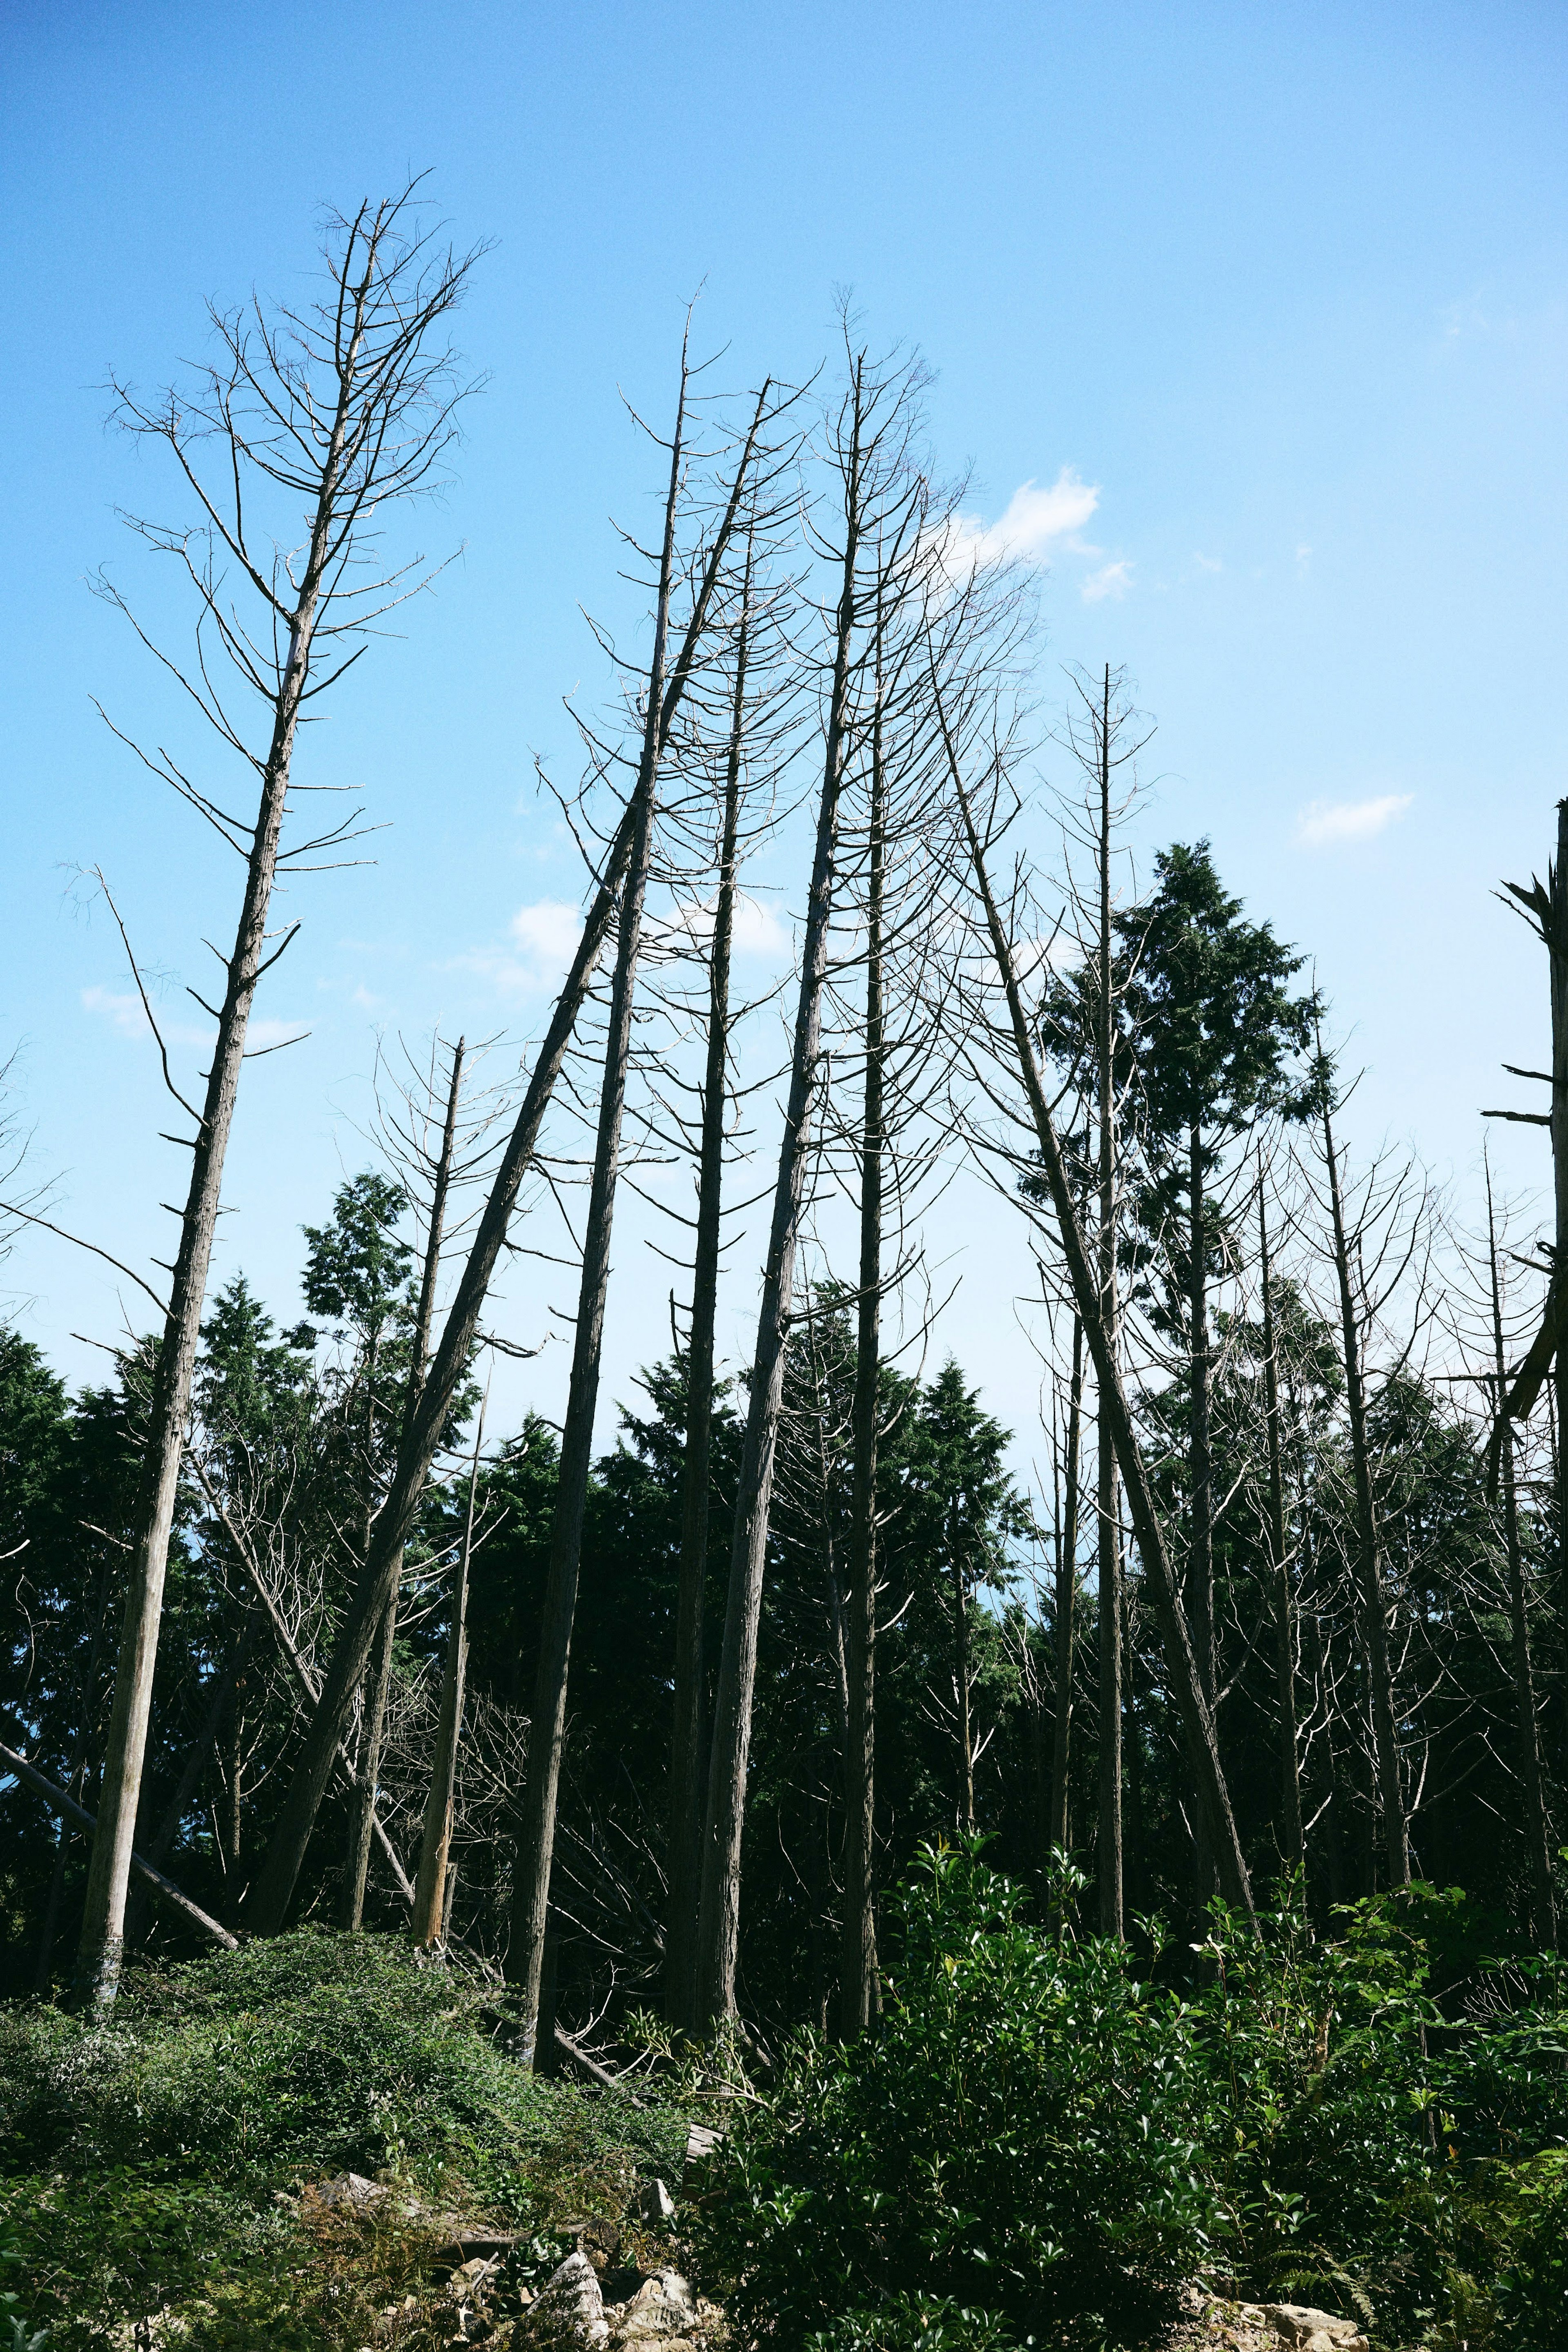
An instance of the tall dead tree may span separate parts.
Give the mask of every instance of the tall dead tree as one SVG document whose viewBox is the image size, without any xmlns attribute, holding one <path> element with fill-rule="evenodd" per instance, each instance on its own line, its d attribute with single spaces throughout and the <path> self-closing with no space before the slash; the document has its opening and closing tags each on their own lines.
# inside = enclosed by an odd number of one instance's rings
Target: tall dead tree
<svg viewBox="0 0 1568 2352">
<path fill-rule="evenodd" d="M 415 188 L 330 223 L 325 252 L 329 291 L 310 310 L 210 314 L 221 352 L 188 390 L 149 407 L 120 384 L 120 417 L 131 432 L 168 447 L 204 518 L 194 530 L 138 522 L 148 544 L 180 560 L 198 598 L 196 665 L 189 673 L 158 653 L 204 719 L 260 784 L 255 821 L 232 816 L 164 753 L 139 755 L 220 834 L 246 864 L 243 903 L 214 1018 L 217 1028 L 199 1110 L 175 1087 L 159 1035 L 168 1087 L 193 1125 L 192 1164 L 156 1367 L 123 1627 L 78 1953 L 78 1985 L 100 2003 L 114 1997 L 151 1708 L 168 1553 L 206 1283 L 250 1015 L 258 982 L 293 938 L 296 925 L 269 950 L 267 921 L 277 874 L 342 844 L 348 824 L 287 850 L 282 845 L 298 729 L 308 708 L 358 656 L 344 647 L 421 583 L 416 570 L 382 572 L 371 551 L 390 507 L 430 487 L 454 436 L 458 386 L 450 351 L 432 347 L 436 330 L 458 299 L 473 260 L 438 248 L 412 225 Z M 212 681 L 209 636 L 266 711 L 266 747 L 255 749 Z M 259 627 L 244 618 L 230 598 L 242 588 L 258 600 Z M 277 551 L 296 544 L 302 505 L 306 535 L 298 558 Z M 269 512 L 281 524 L 279 538 L 264 537 Z"/>
<path fill-rule="evenodd" d="M 689 371 L 685 350 L 658 568 L 653 649 L 644 691 L 643 735 L 633 799 L 633 840 L 620 915 L 570 1375 L 538 1651 L 507 1974 L 520 1990 L 522 2061 L 532 2063 L 538 2030 L 570 1663 L 599 1383 L 612 1225 L 618 1176 L 643 908 L 652 854 L 660 755 L 708 631 L 711 612 L 743 506 L 757 495 L 753 476 L 770 410 L 777 411 L 771 383 L 764 383 L 723 499 L 721 515 L 700 570 L 689 615 L 673 665 L 667 656 L 679 508 L 684 484 Z"/>
<path fill-rule="evenodd" d="M 396 1585 L 403 1546 L 412 1532 L 426 1481 L 479 1336 L 480 1317 L 509 1231 L 522 1181 L 535 1163 L 542 1126 L 601 956 L 612 932 L 632 856 L 640 804 L 635 785 L 621 812 L 579 941 L 494 1176 L 415 1410 L 400 1443 L 397 1461 L 367 1562 L 344 1618 L 273 1834 L 268 1855 L 247 1904 L 248 1922 L 256 1932 L 276 1932 L 282 1927 L 380 1617 Z M 679 659 L 672 669 L 657 710 L 657 752 L 662 755 L 685 688 L 686 672 Z"/>
<path fill-rule="evenodd" d="M 467 1660 L 467 1606 L 484 1423 L 484 1411 L 480 1411 L 470 1469 L 464 1528 L 453 1575 L 436 1741 L 424 1813 L 410 1932 L 416 1946 L 429 1948 L 441 1940 L 444 1926 L 458 1752 L 461 1740 Z"/>
<path fill-rule="evenodd" d="M 936 695 L 959 826 L 959 846 L 981 908 L 985 936 L 1003 995 L 1007 1022 L 997 1024 L 1021 1083 L 1063 1252 L 1073 1305 L 1082 1320 L 1099 1389 L 1101 1411 L 1107 1416 L 1148 1590 L 1160 1625 L 1172 1693 L 1181 1719 L 1197 1799 L 1226 1899 L 1252 1916 L 1249 1880 L 1189 1631 L 1174 1577 L 1151 1482 L 1100 1305 L 1100 1294 L 1040 1066 L 1033 1023 L 1025 1002 L 1011 934 L 992 885 L 988 855 L 952 723 L 945 713 L 939 687 Z M 998 754 L 993 753 L 988 768 L 996 780 Z M 986 832 L 994 839 L 994 821 L 988 814 Z"/>
<path fill-rule="evenodd" d="M 868 661 L 874 657 L 877 615 L 886 616 L 889 583 L 924 562 L 920 531 L 929 514 L 928 488 L 912 461 L 922 378 L 913 365 L 878 364 L 850 344 L 847 320 L 848 384 L 828 424 L 829 456 L 838 478 L 838 534 L 829 549 L 838 589 L 831 626 L 823 753 L 784 1127 L 774 1193 L 737 1490 L 724 1639 L 715 1698 L 699 1907 L 698 2014 L 705 2024 L 735 2014 L 739 1922 L 740 1866 L 759 1622 L 795 1269 L 822 1076 L 820 1065 L 824 986 L 837 885 L 841 805 Z"/>
</svg>

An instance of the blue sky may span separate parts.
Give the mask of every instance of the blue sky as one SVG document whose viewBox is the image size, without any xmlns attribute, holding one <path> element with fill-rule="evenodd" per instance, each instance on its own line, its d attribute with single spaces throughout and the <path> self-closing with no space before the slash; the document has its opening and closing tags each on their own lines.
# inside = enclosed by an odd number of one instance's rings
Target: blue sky
<svg viewBox="0 0 1568 2352">
<path fill-rule="evenodd" d="M 873 334 L 918 341 L 936 372 L 932 432 L 981 523 L 1033 516 L 1049 702 L 1066 661 L 1125 663 L 1157 722 L 1143 845 L 1207 833 L 1227 881 L 1311 953 L 1367 1076 L 1354 1110 L 1359 1141 L 1403 1137 L 1465 1192 L 1502 1060 L 1539 1063 L 1545 1019 L 1542 956 L 1488 892 L 1543 861 L 1568 776 L 1563 688 L 1568 336 L 1568 20 L 1561 7 L 1410 5 L 21 5 L 0 15 L 5 225 L 5 855 L 0 861 L 0 1047 L 18 1044 L 14 1101 L 66 1221 L 138 1263 L 167 1244 L 157 1204 L 181 1179 L 115 936 L 70 877 L 101 862 L 144 956 L 177 990 L 234 922 L 235 877 L 106 734 L 90 698 L 154 740 L 174 724 L 168 693 L 84 581 L 102 563 L 157 617 L 169 611 L 113 509 L 180 510 L 158 467 L 102 426 L 110 367 L 152 385 L 201 344 L 203 300 L 298 289 L 319 202 L 350 203 L 424 167 L 459 239 L 495 238 L 461 323 L 464 345 L 486 375 L 449 499 L 420 525 L 432 551 L 465 551 L 396 643 L 374 648 L 308 751 L 312 779 L 360 785 L 381 833 L 372 866 L 301 884 L 289 907 L 306 927 L 261 1012 L 312 1034 L 252 1071 L 235 1132 L 221 1275 L 239 1263 L 290 1313 L 300 1225 L 365 1153 L 357 1135 L 377 1028 L 525 1032 L 538 1015 L 527 910 L 573 894 L 571 864 L 528 785 L 534 751 L 569 758 L 561 695 L 606 686 L 580 605 L 625 620 L 610 517 L 639 520 L 655 477 L 619 397 L 660 409 L 689 295 L 732 380 L 806 373 L 829 344 L 834 288 L 852 286 Z M 1013 1276 L 1002 1210 L 977 1207 L 947 1333 L 999 1412 L 1025 1417 L 1031 1375 L 1005 1311 Z M 115 1282 L 60 1244 L 26 1241 L 3 1273 L 25 1327 L 75 1374 L 119 1323 Z M 663 1342 L 665 1290 L 628 1227 L 610 1330 L 607 1397 Z M 1543 1147 L 1520 1128 L 1496 1137 L 1510 1184 L 1539 1182 Z M 755 1302 L 755 1266 L 738 1264 L 729 1309 L 737 1348 Z M 565 1373 L 548 1355 L 530 1391 L 547 1404 Z"/>
</svg>

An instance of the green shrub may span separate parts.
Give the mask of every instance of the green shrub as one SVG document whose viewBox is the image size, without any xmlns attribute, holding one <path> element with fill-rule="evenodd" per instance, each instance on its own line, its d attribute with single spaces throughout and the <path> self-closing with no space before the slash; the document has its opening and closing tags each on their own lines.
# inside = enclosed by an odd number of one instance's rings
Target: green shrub
<svg viewBox="0 0 1568 2352">
<path fill-rule="evenodd" d="M 896 1906 L 900 1949 L 888 2011 L 877 2032 L 845 2049 L 805 2034 L 789 2047 L 779 2088 L 717 2156 L 703 2213 L 704 2256 L 729 2284 L 739 2336 L 796 2347 L 818 2331 L 826 2344 L 853 2346 L 931 2339 L 920 2315 L 947 2305 L 987 2312 L 1023 2331 L 1071 2308 L 1123 2306 L 1142 2289 L 1175 2282 L 1205 2254 L 1220 2214 L 1201 2171 L 1190 2124 L 1200 2107 L 1192 2024 L 1183 2005 L 1138 1983 L 1120 1943 L 1042 1935 L 1023 1924 L 1020 1891 L 986 1868 L 976 1845 L 925 1853 Z"/>
</svg>

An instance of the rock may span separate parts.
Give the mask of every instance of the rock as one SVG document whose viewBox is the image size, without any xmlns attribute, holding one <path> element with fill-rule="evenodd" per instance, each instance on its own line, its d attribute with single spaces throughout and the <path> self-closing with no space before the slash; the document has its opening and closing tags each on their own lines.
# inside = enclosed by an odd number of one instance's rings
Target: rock
<svg viewBox="0 0 1568 2352">
<path fill-rule="evenodd" d="M 618 2348 L 658 2345 L 672 2352 L 674 2343 L 686 2337 L 697 2316 L 691 2291 L 686 2280 L 672 2269 L 663 2269 L 645 2280 L 630 2301 L 617 2307 L 612 2316 L 611 2342 Z"/>
<path fill-rule="evenodd" d="M 385 2186 L 356 2173 L 350 2172 L 316 2186 L 313 2192 L 316 2201 L 330 2208 L 365 2209 L 383 2201 L 390 2192 Z"/>
<path fill-rule="evenodd" d="M 1281 2304 L 1262 2306 L 1263 2315 L 1293 2352 L 1367 2352 L 1367 2342 L 1356 2322 L 1341 2319 L 1314 2307 Z"/>
<path fill-rule="evenodd" d="M 559 2267 L 513 2331 L 513 2344 L 537 2347 L 537 2352 L 594 2352 L 608 2342 L 609 2333 L 598 2277 L 591 2262 L 581 2252 L 572 2253 Z"/>
<path fill-rule="evenodd" d="M 725 2135 L 715 2128 L 694 2123 L 689 2127 L 685 2162 L 689 2166 L 708 2157 Z"/>
<path fill-rule="evenodd" d="M 666 2224 L 674 2219 L 675 2209 L 674 2202 L 663 2180 L 655 2178 L 645 2185 L 638 2200 L 638 2209 L 643 2220 L 654 2224 Z"/>
</svg>

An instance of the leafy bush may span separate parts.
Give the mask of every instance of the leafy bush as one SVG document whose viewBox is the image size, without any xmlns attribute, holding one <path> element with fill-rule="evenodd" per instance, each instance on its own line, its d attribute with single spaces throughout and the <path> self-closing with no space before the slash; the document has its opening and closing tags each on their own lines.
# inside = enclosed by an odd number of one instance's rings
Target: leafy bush
<svg viewBox="0 0 1568 2352">
<path fill-rule="evenodd" d="M 1554 2348 L 1568 2343 L 1568 2108 L 1561 1977 L 1553 1962 L 1484 1973 L 1457 2020 L 1430 1996 L 1430 1950 L 1455 1943 L 1457 1898 L 1422 1887 L 1347 1907 L 1324 1942 L 1291 1905 L 1252 1926 L 1213 1906 L 1204 1945 L 1166 1957 L 1153 1922 L 1154 1973 L 1186 1979 L 1173 1989 L 1137 1979 L 1125 1946 L 1026 1927 L 1019 1891 L 990 1873 L 975 1844 L 925 1854 L 895 1906 L 894 1996 L 878 2030 L 846 2048 L 802 2035 L 788 2050 L 779 2082 L 716 2163 L 703 2224 L 706 2256 L 730 2286 L 742 2338 L 826 2352 L 1027 2337 L 1099 2312 L 1112 2332 L 1139 2333 L 1161 2288 L 1197 2270 L 1255 2296 L 1309 2302 L 1373 2323 L 1379 2341 Z"/>
<path fill-rule="evenodd" d="M 704 2253 L 729 2283 L 740 2337 L 796 2347 L 819 2330 L 833 2347 L 931 2339 L 899 2294 L 1002 2314 L 1021 2331 L 1071 2307 L 1124 2305 L 1142 2288 L 1175 2282 L 1205 2254 L 1221 2211 L 1198 2164 L 1191 2121 L 1201 2109 L 1192 2021 L 1182 2005 L 1139 1984 L 1120 1943 L 1041 1935 L 1023 1924 L 1020 1892 L 988 1869 L 974 1845 L 927 1852 L 904 1887 L 896 1921 L 902 1949 L 887 2014 L 877 2032 L 847 2048 L 801 2035 L 789 2048 L 778 2089 L 716 2159 L 704 2210 Z"/>
</svg>

